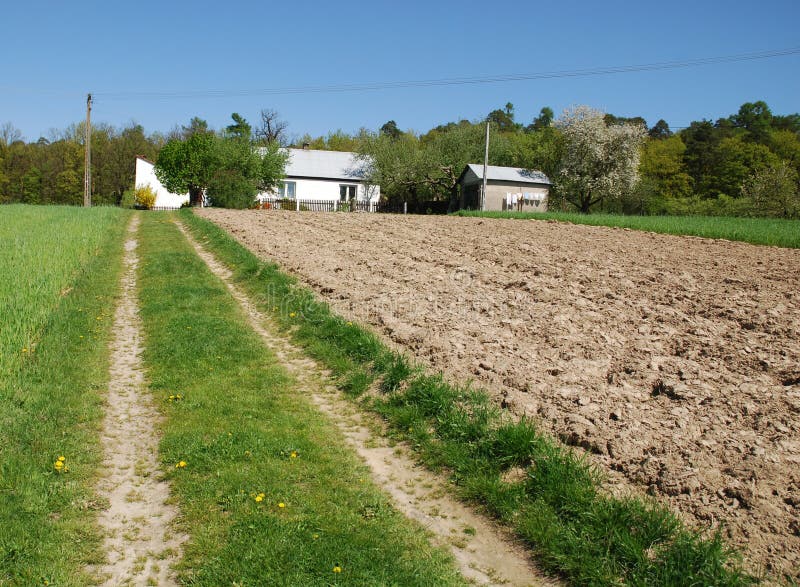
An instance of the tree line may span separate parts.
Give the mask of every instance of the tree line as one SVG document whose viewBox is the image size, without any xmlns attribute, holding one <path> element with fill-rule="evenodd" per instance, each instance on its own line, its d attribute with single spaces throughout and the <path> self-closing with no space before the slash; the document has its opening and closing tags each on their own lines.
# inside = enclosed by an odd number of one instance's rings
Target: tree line
<svg viewBox="0 0 800 587">
<path fill-rule="evenodd" d="M 700 120 L 674 132 L 663 119 L 649 128 L 642 117 L 624 118 L 582 107 L 569 109 L 557 117 L 548 106 L 527 124 L 516 120 L 513 103 L 490 112 L 484 120 L 462 120 L 441 124 L 423 133 L 400 129 L 392 119 L 376 130 L 362 129 L 352 134 L 338 130 L 323 136 L 288 137 L 288 125 L 273 110 L 262 110 L 255 128 L 236 113 L 231 125 L 215 133 L 199 118 L 166 134 L 147 134 L 135 123 L 119 129 L 106 125 L 95 126 L 92 134 L 93 202 L 119 205 L 133 187 L 135 155 L 165 162 L 191 142 L 216 163 L 195 168 L 215 171 L 198 182 L 183 182 L 196 193 L 200 187 L 217 193 L 217 203 L 239 207 L 246 205 L 252 191 L 277 184 L 282 165 L 276 147 L 288 146 L 356 152 L 368 178 L 381 186 L 382 197 L 397 201 L 458 200 L 458 178 L 466 164 L 483 162 L 485 121 L 491 125 L 489 164 L 541 170 L 553 181 L 550 209 L 615 212 L 634 214 L 680 214 L 798 217 L 800 213 L 800 114 L 774 115 L 765 102 L 744 103 L 735 114 L 714 121 Z M 0 126 L 0 202 L 80 204 L 83 191 L 83 126 L 79 123 L 34 142 L 26 142 L 10 123 Z M 246 156 L 245 143 L 262 155 L 259 162 Z M 173 156 L 171 166 L 180 166 L 181 157 Z"/>
</svg>

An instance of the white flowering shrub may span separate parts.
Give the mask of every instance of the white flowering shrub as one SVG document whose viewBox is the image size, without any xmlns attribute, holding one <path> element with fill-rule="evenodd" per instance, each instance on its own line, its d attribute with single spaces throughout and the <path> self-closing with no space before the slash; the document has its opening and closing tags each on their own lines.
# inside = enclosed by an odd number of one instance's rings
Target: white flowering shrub
<svg viewBox="0 0 800 587">
<path fill-rule="evenodd" d="M 592 206 L 605 201 L 617 200 L 635 187 L 639 180 L 638 171 L 641 149 L 646 136 L 646 129 L 641 124 L 626 123 L 607 125 L 602 112 L 587 106 L 577 106 L 565 110 L 555 124 L 563 133 L 565 145 L 557 180 L 559 190 L 567 201 L 583 213 L 589 212 Z"/>
</svg>

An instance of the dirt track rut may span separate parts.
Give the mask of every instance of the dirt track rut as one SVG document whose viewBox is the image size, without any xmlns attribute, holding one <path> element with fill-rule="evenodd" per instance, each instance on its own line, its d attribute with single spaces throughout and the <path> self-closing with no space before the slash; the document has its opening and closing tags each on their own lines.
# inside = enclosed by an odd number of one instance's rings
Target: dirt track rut
<svg viewBox="0 0 800 587">
<path fill-rule="evenodd" d="M 530 414 L 567 443 L 585 448 L 610 474 L 618 491 L 648 491 L 665 499 L 690 522 L 705 526 L 723 524 L 727 538 L 744 549 L 751 568 L 798 577 L 800 562 L 800 251 L 714 240 L 565 224 L 468 218 L 207 210 L 200 213 L 220 224 L 261 257 L 275 261 L 307 283 L 340 314 L 371 324 L 391 342 L 456 380 L 474 379 L 517 414 Z"/>
</svg>

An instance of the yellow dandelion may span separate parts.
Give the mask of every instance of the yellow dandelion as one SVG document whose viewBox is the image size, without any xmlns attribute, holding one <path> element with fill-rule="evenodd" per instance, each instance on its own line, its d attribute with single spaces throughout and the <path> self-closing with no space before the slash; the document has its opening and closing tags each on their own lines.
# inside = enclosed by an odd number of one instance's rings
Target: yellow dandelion
<svg viewBox="0 0 800 587">
<path fill-rule="evenodd" d="M 313 534 L 312 537 L 312 539 L 317 540 L 319 537 L 319 535 L 317 534 Z"/>
<path fill-rule="evenodd" d="M 83 335 L 79 335 L 79 338 L 82 339 L 85 337 Z"/>
<path fill-rule="evenodd" d="M 262 495 L 258 495 L 254 498 L 256 502 L 262 502 L 264 498 L 263 499 Z"/>
<path fill-rule="evenodd" d="M 185 468 L 187 464 L 185 461 L 180 461 L 180 462 L 176 464 L 176 468 Z"/>
<path fill-rule="evenodd" d="M 59 456 L 57 460 L 61 462 L 65 461 L 65 457 L 63 456 Z"/>
<path fill-rule="evenodd" d="M 286 503 L 281 502 L 277 504 L 279 506 L 277 507 L 282 509 L 286 507 L 285 504 Z"/>
<path fill-rule="evenodd" d="M 296 451 L 292 451 L 289 457 L 293 459 L 298 457 L 298 455 Z"/>
<path fill-rule="evenodd" d="M 296 315 L 296 313 L 295 312 L 291 312 L 289 315 L 290 318 L 294 318 Z"/>
<path fill-rule="evenodd" d="M 56 461 L 54 464 L 55 469 L 58 470 L 62 469 L 64 465 L 64 463 L 60 461 Z"/>
<path fill-rule="evenodd" d="M 347 325 L 348 327 L 353 325 L 353 323 L 349 321 L 346 323 L 346 327 Z"/>
<path fill-rule="evenodd" d="M 338 564 L 333 567 L 333 572 L 336 573 L 340 573 L 342 572 L 342 568 Z"/>
<path fill-rule="evenodd" d="M 23 348 L 22 351 L 22 353 L 27 353 L 28 351 L 28 349 L 27 348 Z"/>
</svg>

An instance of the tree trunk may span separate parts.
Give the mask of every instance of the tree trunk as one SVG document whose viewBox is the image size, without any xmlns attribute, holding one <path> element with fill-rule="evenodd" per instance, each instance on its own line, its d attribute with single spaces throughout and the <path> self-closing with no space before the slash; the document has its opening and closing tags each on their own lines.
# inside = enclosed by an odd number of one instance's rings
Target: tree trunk
<svg viewBox="0 0 800 587">
<path fill-rule="evenodd" d="M 189 189 L 190 199 L 190 205 L 194 207 L 198 206 L 202 206 L 202 200 L 203 192 L 202 188 L 193 187 Z"/>
</svg>

